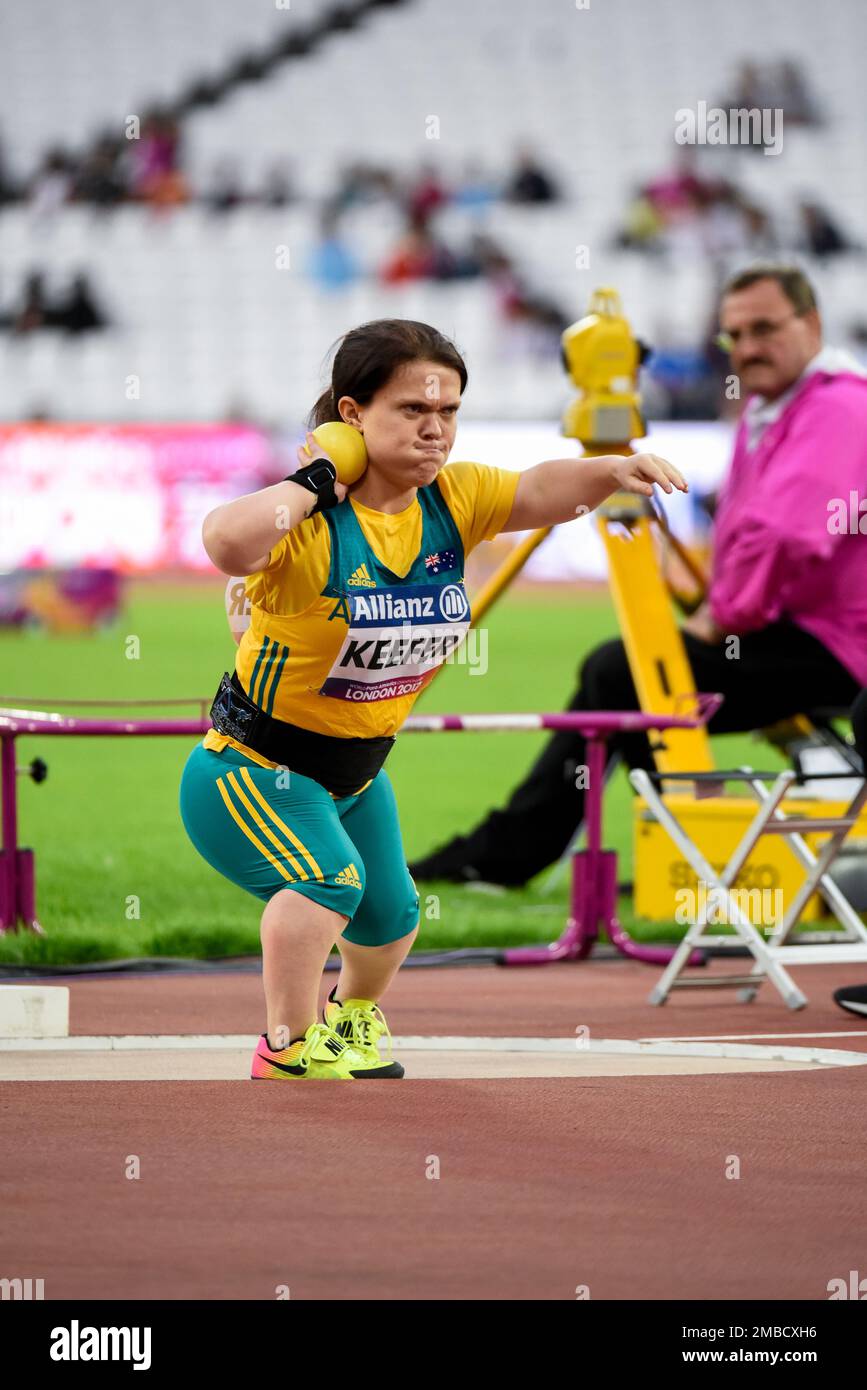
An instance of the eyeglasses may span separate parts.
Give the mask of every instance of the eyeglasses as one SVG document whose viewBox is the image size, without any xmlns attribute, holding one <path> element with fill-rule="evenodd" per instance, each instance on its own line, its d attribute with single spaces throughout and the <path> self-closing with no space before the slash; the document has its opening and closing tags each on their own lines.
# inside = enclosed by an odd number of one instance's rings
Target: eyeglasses
<svg viewBox="0 0 867 1390">
<path fill-rule="evenodd" d="M 803 316 L 801 312 L 795 311 L 778 321 L 758 320 L 744 329 L 736 329 L 729 332 L 722 331 L 715 336 L 714 342 L 723 352 L 730 354 L 745 334 L 749 335 L 759 342 L 766 341 L 775 335 L 789 321 L 793 318 Z"/>
</svg>

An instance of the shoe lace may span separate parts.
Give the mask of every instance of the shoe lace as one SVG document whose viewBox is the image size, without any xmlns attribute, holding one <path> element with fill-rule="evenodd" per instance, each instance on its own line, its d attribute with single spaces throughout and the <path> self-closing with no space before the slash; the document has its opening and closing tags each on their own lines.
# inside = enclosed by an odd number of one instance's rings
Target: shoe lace
<svg viewBox="0 0 867 1390">
<path fill-rule="evenodd" d="M 298 1063 L 306 1068 L 310 1066 L 311 1055 L 314 1050 L 324 1038 L 338 1036 L 333 1028 L 321 1023 L 316 1023 L 306 1038 L 298 1059 Z M 342 1038 L 338 1039 L 345 1048 L 346 1040 Z"/>
<path fill-rule="evenodd" d="M 348 1037 L 351 1046 L 355 1041 L 366 1047 L 376 1047 L 380 1038 L 385 1036 L 388 1060 L 392 1055 L 392 1041 L 390 1031 L 384 1016 L 378 1006 L 366 1007 L 357 1005 L 346 1010 L 346 1021 L 348 1025 Z"/>
</svg>

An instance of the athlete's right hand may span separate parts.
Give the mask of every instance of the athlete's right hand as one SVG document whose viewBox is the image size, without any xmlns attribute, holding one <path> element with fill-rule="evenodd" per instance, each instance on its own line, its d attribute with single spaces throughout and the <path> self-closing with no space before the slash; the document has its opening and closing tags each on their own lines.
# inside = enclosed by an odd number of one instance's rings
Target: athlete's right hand
<svg viewBox="0 0 867 1390">
<path fill-rule="evenodd" d="M 659 485 L 667 493 L 671 493 L 675 488 L 683 493 L 688 491 L 688 483 L 676 467 L 660 456 L 650 453 L 638 453 L 617 458 L 613 468 L 614 476 L 618 487 L 623 490 L 650 496 L 654 496 L 654 485 Z"/>
<path fill-rule="evenodd" d="M 297 454 L 299 462 L 299 467 L 307 466 L 316 459 L 326 459 L 330 462 L 333 462 L 314 437 L 311 431 L 306 436 L 306 448 L 303 444 L 298 447 Z M 348 491 L 348 486 L 336 480 L 333 488 L 340 503 L 345 499 Z M 316 500 L 311 493 L 311 508 L 316 505 Z"/>
</svg>

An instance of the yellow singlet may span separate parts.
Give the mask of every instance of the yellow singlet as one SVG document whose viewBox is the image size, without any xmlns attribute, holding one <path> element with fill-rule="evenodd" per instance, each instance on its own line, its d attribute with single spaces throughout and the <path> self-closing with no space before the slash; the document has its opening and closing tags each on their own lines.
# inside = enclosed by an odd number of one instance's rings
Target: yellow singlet
<svg viewBox="0 0 867 1390">
<path fill-rule="evenodd" d="M 252 617 L 236 654 L 236 674 L 251 698 L 272 717 L 322 734 L 351 738 L 391 736 L 401 727 L 420 691 L 467 630 L 470 615 L 463 584 L 464 558 L 479 544 L 501 532 L 512 510 L 519 473 L 462 461 L 447 465 L 404 511 L 391 515 L 372 510 L 351 498 L 329 512 L 316 514 L 291 531 L 271 550 L 266 567 L 245 579 Z M 266 766 L 276 765 L 227 736 L 210 730 L 203 745 L 219 752 L 228 744 Z"/>
</svg>

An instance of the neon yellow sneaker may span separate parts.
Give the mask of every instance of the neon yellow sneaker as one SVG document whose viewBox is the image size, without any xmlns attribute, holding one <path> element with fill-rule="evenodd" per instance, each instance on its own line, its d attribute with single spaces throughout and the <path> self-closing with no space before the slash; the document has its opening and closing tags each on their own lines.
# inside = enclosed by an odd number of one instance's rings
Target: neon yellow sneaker
<svg viewBox="0 0 867 1390">
<path fill-rule="evenodd" d="M 324 1022 L 346 1042 L 353 1053 L 363 1059 L 363 1065 L 350 1063 L 351 1074 L 357 1079 L 378 1078 L 400 1078 L 404 1076 L 404 1067 L 392 1058 L 390 1033 L 384 1015 L 374 1001 L 355 998 L 340 1003 L 334 999 L 333 989 L 323 1011 Z M 384 1061 L 380 1055 L 377 1042 L 384 1035 L 387 1041 L 387 1054 Z"/>
<path fill-rule="evenodd" d="M 303 1039 L 297 1040 L 284 1049 L 272 1050 L 266 1035 L 261 1035 L 252 1059 L 251 1079 L 277 1079 L 281 1080 L 302 1079 L 355 1079 L 351 1067 L 359 1065 L 359 1057 L 333 1029 L 325 1024 L 314 1022 L 307 1030 Z"/>
</svg>

